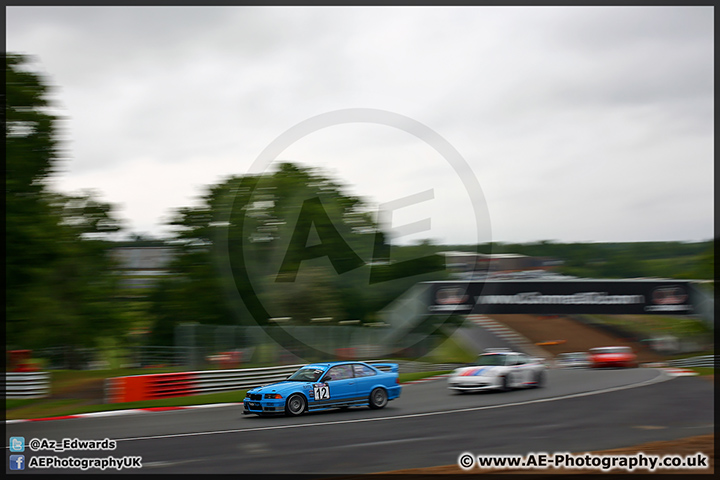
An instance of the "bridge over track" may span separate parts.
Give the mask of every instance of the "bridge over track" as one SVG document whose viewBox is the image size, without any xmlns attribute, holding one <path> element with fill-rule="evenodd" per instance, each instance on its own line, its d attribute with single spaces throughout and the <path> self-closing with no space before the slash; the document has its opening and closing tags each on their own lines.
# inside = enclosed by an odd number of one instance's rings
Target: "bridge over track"
<svg viewBox="0 0 720 480">
<path fill-rule="evenodd" d="M 469 315 L 493 315 L 516 314 L 547 315 L 590 315 L 594 314 L 617 315 L 645 315 L 696 316 L 714 328 L 714 297 L 700 288 L 697 281 L 688 280 L 652 279 L 600 280 L 596 279 L 531 280 L 442 281 L 418 283 L 380 313 L 383 320 L 391 326 L 383 344 L 406 347 L 403 343 L 411 333 L 423 332 L 430 333 L 440 328 L 452 328 L 454 317 Z"/>
</svg>

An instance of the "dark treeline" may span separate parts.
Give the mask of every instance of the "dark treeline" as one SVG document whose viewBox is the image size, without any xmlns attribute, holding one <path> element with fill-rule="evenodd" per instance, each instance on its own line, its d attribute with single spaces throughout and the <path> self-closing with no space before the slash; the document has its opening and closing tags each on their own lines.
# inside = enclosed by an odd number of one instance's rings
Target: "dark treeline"
<svg viewBox="0 0 720 480">
<path fill-rule="evenodd" d="M 497 243 L 482 245 L 473 248 L 482 253 L 511 253 L 539 257 L 549 257 L 562 261 L 555 271 L 563 274 L 591 278 L 619 278 L 652 277 L 695 279 L 714 279 L 714 242 L 710 240 L 702 242 L 631 242 L 609 243 L 562 243 L 548 240 L 528 243 Z M 467 246 L 453 246 L 456 250 L 467 249 Z"/>
</svg>

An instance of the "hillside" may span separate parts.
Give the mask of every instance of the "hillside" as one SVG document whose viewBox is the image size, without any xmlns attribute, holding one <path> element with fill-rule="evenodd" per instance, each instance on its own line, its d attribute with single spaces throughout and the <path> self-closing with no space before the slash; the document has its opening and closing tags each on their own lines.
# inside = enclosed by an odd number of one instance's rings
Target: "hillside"
<svg viewBox="0 0 720 480">
<path fill-rule="evenodd" d="M 554 356 L 560 353 L 569 352 L 585 351 L 593 347 L 615 345 L 623 345 L 632 347 L 641 363 L 662 361 L 664 358 L 640 343 L 629 341 L 563 316 L 546 317 L 530 315 L 487 315 L 492 319 L 503 324 L 525 337 L 533 343 L 558 342 L 558 344 L 542 345 L 543 349 Z"/>
</svg>

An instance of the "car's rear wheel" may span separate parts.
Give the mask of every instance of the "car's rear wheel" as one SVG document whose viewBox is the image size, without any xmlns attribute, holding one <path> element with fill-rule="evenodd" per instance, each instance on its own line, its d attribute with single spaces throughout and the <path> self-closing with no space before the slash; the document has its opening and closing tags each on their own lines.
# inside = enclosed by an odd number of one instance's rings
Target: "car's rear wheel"
<svg viewBox="0 0 720 480">
<path fill-rule="evenodd" d="M 286 404 L 285 410 L 286 414 L 292 416 L 296 416 L 300 415 L 305 412 L 306 406 L 306 401 L 303 395 L 299 394 L 293 394 L 287 399 Z"/>
<path fill-rule="evenodd" d="M 386 391 L 382 388 L 378 387 L 373 390 L 370 395 L 369 402 L 370 408 L 375 409 L 380 409 L 386 406 L 388 402 L 388 396 Z"/>
<path fill-rule="evenodd" d="M 544 386 L 545 382 L 545 376 L 544 372 L 541 371 L 536 374 L 534 382 L 534 387 L 536 388 L 540 388 Z"/>
</svg>

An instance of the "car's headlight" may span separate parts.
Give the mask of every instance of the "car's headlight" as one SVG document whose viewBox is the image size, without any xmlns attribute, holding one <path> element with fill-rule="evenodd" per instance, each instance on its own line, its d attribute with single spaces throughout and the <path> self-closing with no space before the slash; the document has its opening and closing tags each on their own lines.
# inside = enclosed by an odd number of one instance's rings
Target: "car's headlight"
<svg viewBox="0 0 720 480">
<path fill-rule="evenodd" d="M 264 397 L 266 399 L 281 399 L 283 398 L 281 394 L 273 393 L 267 393 L 269 394 L 265 394 Z"/>
</svg>

